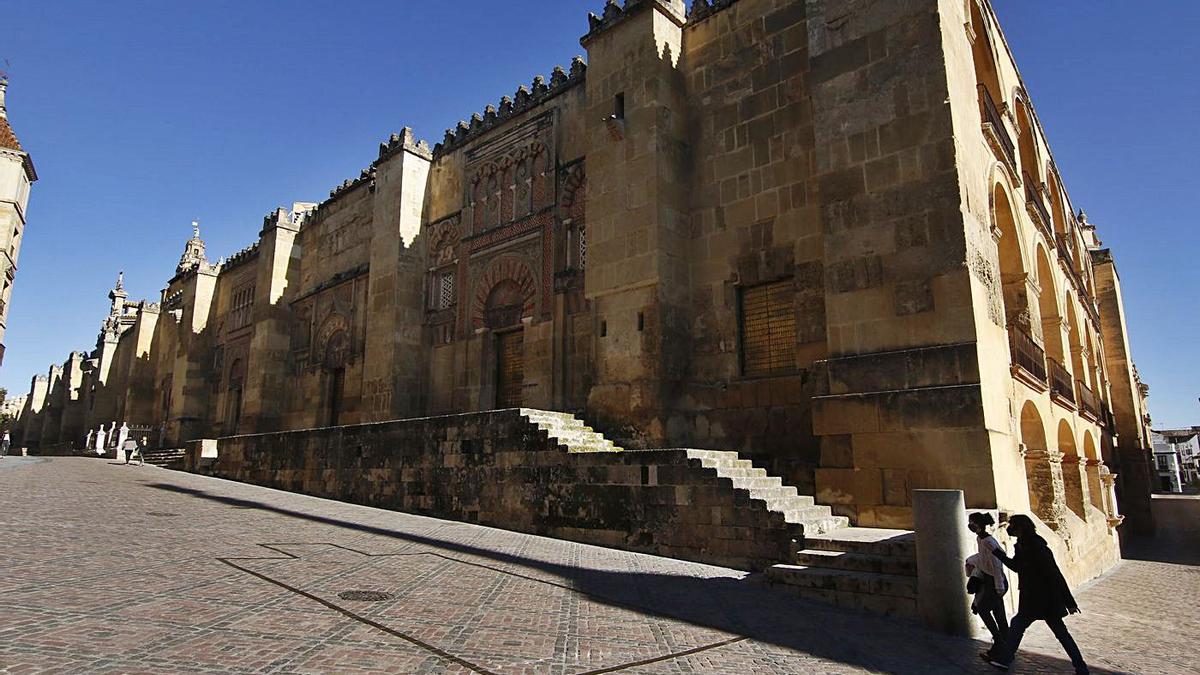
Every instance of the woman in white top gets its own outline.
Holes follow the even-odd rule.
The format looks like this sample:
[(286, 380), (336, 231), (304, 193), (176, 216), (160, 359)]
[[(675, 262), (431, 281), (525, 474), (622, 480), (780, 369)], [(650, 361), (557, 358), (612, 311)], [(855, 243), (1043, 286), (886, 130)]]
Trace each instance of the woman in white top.
[(1008, 630), (1008, 625), (1003, 598), (1009, 588), (1003, 565), (991, 552), (1002, 547), (988, 529), (995, 523), (993, 517), (984, 511), (969, 514), (968, 527), (977, 537), (977, 553), (968, 557), (966, 564), (967, 574), (974, 579), (968, 584), (969, 590), (975, 587), (972, 611), (980, 616), (993, 638), (993, 647), (983, 654), (987, 658), (1000, 651)]

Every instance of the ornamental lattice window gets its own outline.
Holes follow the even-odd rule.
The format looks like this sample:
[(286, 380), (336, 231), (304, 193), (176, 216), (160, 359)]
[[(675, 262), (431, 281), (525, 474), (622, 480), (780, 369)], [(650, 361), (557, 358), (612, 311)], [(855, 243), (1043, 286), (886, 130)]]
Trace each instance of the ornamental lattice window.
[(440, 274), (438, 278), (438, 288), (437, 309), (447, 309), (455, 305), (455, 276), (453, 271), (448, 271)]
[(231, 303), (231, 307), (229, 319), (229, 329), (234, 330), (248, 326), (251, 322), (255, 287), (251, 284), (235, 289)]
[(578, 266), (580, 270), (586, 267), (587, 249), (586, 227), (581, 224), (578, 228), (578, 234), (577, 238), (578, 242)]
[(741, 294), (739, 321), (740, 325), (742, 373), (746, 376), (763, 376), (795, 371), (797, 332), (796, 334), (795, 289), (791, 279), (745, 288)]

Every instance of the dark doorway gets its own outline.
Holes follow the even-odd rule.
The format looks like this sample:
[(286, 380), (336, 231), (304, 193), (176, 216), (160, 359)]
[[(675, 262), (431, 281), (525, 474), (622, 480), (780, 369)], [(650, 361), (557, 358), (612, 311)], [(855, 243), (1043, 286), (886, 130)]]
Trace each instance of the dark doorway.
[(522, 403), (523, 373), (523, 330), (516, 330), (497, 335), (497, 393), (496, 408), (502, 408), (520, 407)]
[(329, 402), (329, 426), (338, 426), (343, 405), (343, 395), (344, 379), (345, 371), (343, 367), (330, 372), (330, 389), (328, 398)]

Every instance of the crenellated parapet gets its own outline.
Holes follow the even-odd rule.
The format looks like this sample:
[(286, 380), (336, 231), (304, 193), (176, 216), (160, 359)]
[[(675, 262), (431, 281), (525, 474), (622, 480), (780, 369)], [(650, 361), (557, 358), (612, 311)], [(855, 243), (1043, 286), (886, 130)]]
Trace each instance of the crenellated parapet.
[(181, 308), (183, 303), (183, 290), (179, 290), (164, 297), (162, 301), (161, 306), (168, 311)]
[(584, 45), (601, 34), (620, 24), (641, 11), (653, 8), (658, 9), (682, 26), (686, 20), (686, 13), (683, 7), (684, 0), (625, 0), (624, 5), (620, 4), (617, 0), (607, 0), (601, 14), (589, 13), (588, 17), (589, 25), (589, 32), (580, 40)]
[(329, 198), (319, 206), (317, 210), (319, 211), (329, 203), (339, 198), (345, 194), (361, 186), (366, 185), (373, 191), (375, 187), (376, 171), (374, 164), (372, 166), (362, 170), (357, 178), (344, 180), (342, 184), (330, 191)]
[(735, 4), (739, 0), (692, 0), (692, 4), (687, 16), (689, 22), (699, 22)]
[(456, 128), (447, 130), (443, 141), (434, 146), (432, 156), (436, 158), (451, 152), (499, 125), (542, 104), (585, 81), (587, 66), (582, 57), (573, 58), (569, 71), (557, 65), (553, 70), (549, 82), (541, 75), (534, 78), (530, 87), (520, 85), (513, 97), (503, 96), (497, 106), (488, 105), (482, 114), (474, 113), (469, 122), (460, 121)]
[(416, 139), (412, 129), (408, 127), (404, 127), (399, 134), (393, 132), (387, 141), (380, 143), (377, 164), (401, 152), (406, 151), (428, 160), (432, 160), (433, 152), (426, 141)]
[(231, 255), (223, 260), (218, 266), (220, 273), (227, 272), (248, 262), (257, 258), (260, 250), (260, 242), (256, 241)]

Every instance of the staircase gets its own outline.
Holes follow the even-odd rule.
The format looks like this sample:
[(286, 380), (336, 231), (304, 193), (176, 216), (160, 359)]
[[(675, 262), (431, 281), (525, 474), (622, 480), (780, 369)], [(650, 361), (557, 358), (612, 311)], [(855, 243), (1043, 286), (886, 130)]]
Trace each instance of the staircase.
[[(800, 526), (804, 535), (826, 533), (849, 525), (848, 518), (833, 515), (829, 507), (817, 505), (812, 496), (800, 495), (795, 487), (784, 485), (781, 478), (768, 475), (765, 469), (754, 467), (751, 460), (741, 459), (737, 452), (709, 450), (685, 449), (688, 462), (710, 470), (720, 479), (728, 481), (735, 490), (745, 491), (751, 499), (761, 502), (768, 511), (779, 514), (786, 523)], [(527, 418), (561, 446), (573, 453), (600, 452), (627, 452), (569, 413), (525, 409), (521, 409), (521, 415)]]
[[(750, 499), (795, 527), (800, 535), (793, 549), (790, 564), (777, 564), (767, 568), (766, 577), (769, 584), (804, 598), (888, 616), (915, 617), (917, 587), (914, 533), (904, 530), (850, 527), (848, 518), (834, 515), (829, 506), (817, 505), (813, 496), (799, 494), (797, 489), (731, 451), (684, 449), (672, 451), (685, 453), (688, 464), (708, 471), (737, 491), (745, 492)], [(520, 414), (570, 453), (632, 453), (664, 451), (627, 451), (617, 446), (573, 415), (565, 413), (521, 408)]]
[(751, 460), (741, 459), (737, 452), (687, 449), (686, 453), (689, 461), (698, 461), (701, 466), (714, 472), (719, 479), (728, 480), (734, 489), (747, 492), (752, 500), (763, 502), (769, 511), (780, 514), (787, 523), (801, 526), (804, 537), (830, 532), (850, 525), (846, 517), (833, 515), (829, 506), (816, 505), (813, 496), (799, 495), (796, 487), (783, 485), (781, 478), (768, 475), (765, 469), (754, 467)]
[(623, 449), (617, 446), (570, 413), (547, 411), (522, 408), (520, 414), (534, 424), (550, 438), (556, 440), (560, 446), (565, 447), (570, 453), (601, 452), (622, 452)]
[(774, 565), (766, 570), (770, 585), (788, 590), (804, 598), (888, 616), (917, 617), (917, 574), (915, 556), (915, 537), (912, 531), (875, 528), (848, 527), (806, 537), (793, 553), (793, 564)]
[(162, 449), (146, 450), (142, 451), (144, 462), (161, 468), (182, 469), (183, 467), (186, 454), (186, 450), (182, 448), (166, 448)]

